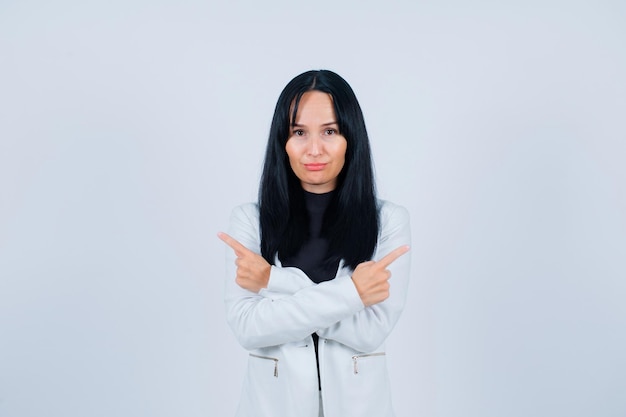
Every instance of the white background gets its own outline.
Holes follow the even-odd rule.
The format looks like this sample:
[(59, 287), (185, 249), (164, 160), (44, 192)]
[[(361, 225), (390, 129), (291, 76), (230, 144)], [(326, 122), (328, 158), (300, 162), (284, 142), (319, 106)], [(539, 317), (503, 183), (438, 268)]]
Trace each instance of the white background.
[(269, 124), (279, 92), (292, 77), (311, 68), (331, 68), (349, 80), (362, 103), (373, 146), (380, 196), (408, 207), (413, 221), (412, 278), (406, 309), (387, 346), (397, 416), (459, 417), (626, 416), (626, 147), (626, 4), (619, 1), (474, 1), (318, 2), (103, 1), (1, 1), (0, 6), (0, 417), (168, 416), (233, 416), (237, 403), (247, 357), (226, 326), (222, 300), (225, 249), (215, 233), (226, 229), (231, 208), (255, 199)]

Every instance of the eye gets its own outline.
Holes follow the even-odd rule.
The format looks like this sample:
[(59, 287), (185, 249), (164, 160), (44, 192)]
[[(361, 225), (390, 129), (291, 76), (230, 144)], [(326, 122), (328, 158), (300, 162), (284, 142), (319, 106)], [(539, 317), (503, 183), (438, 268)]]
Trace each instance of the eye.
[(324, 131), (324, 134), (328, 136), (336, 134), (337, 132), (336, 130), (332, 128), (329, 128)]
[(296, 129), (291, 133), (295, 136), (304, 136), (304, 130), (300, 129)]

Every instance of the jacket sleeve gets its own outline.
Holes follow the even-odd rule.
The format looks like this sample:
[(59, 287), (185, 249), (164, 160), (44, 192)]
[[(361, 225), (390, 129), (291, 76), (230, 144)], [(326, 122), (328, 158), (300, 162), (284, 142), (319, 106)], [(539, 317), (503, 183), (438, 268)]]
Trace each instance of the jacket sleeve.
[[(391, 273), (390, 284), (390, 297), (382, 302), (363, 309), (350, 316), (343, 319), (336, 323), (317, 331), (320, 337), (337, 341), (358, 351), (365, 352), (371, 352), (383, 343), (397, 322), (404, 307), (409, 280), (410, 252), (400, 257), (388, 267)], [(391, 210), (381, 210), (381, 233), (375, 254), (373, 259), (378, 260), (399, 246), (410, 244), (410, 233), (409, 216), (407, 210), (402, 207), (394, 205)]]
[[(270, 282), (275, 281), (259, 294), (240, 288), (235, 281), (236, 271), (235, 256), (232, 250), (227, 249), (225, 293), (225, 301), (227, 320), (240, 344), (247, 349), (252, 349), (302, 340), (319, 329), (328, 327), (361, 311), (364, 307), (350, 277), (344, 276), (316, 285), (300, 269), (272, 267), (270, 275)], [(229, 234), (252, 251), (259, 253), (260, 247), (257, 209), (252, 205), (238, 207), (232, 212)]]

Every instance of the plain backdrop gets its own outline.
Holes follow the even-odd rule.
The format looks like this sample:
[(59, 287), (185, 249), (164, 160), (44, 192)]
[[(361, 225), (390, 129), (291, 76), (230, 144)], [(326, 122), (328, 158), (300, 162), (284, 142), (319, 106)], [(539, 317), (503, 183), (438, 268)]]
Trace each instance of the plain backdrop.
[(346, 77), (361, 101), (372, 143), (380, 196), (410, 209), (413, 237), (411, 282), (405, 312), (388, 341), (388, 358), (397, 417), (622, 417), (626, 415), (626, 45), (626, 3), (619, 1), (337, 1), (194, 1), (190, 0), (36, 1), (0, 0), (0, 417), (111, 417), (232, 416), (237, 406), (247, 356), (227, 327), (222, 303), (225, 247), (215, 234), (227, 228), (231, 208), (255, 199), (269, 125), (278, 93), (291, 78), (307, 69), (328, 68)]

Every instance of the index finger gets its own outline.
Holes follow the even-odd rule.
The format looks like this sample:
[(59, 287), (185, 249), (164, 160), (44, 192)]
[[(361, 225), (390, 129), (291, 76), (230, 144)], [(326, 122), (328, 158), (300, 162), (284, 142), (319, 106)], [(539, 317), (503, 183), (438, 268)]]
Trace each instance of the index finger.
[(218, 237), (230, 247), (234, 250), (236, 255), (239, 256), (251, 251), (235, 239), (229, 235), (223, 232), (218, 233)]
[(409, 245), (405, 245), (397, 248), (391, 252), (389, 253), (378, 261), (377, 264), (379, 264), (386, 268), (393, 262), (398, 258), (409, 251), (410, 249)]

